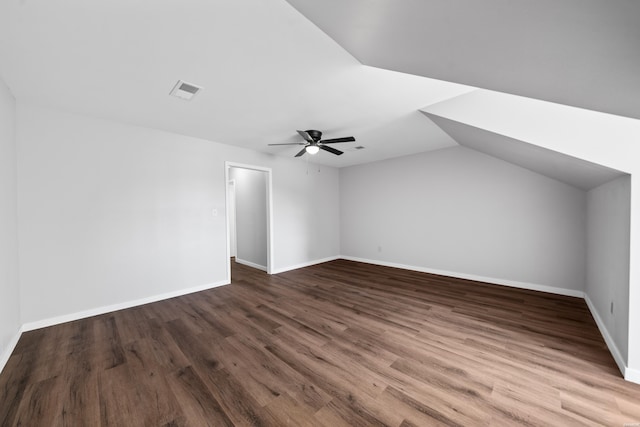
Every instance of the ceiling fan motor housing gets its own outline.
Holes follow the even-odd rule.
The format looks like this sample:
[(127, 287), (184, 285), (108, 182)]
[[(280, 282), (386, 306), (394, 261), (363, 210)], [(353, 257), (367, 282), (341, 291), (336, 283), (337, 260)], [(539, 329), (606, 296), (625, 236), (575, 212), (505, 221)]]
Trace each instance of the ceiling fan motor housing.
[(321, 139), (322, 135), (322, 132), (317, 130), (308, 130), (304, 131), (311, 137), (311, 139), (317, 142)]

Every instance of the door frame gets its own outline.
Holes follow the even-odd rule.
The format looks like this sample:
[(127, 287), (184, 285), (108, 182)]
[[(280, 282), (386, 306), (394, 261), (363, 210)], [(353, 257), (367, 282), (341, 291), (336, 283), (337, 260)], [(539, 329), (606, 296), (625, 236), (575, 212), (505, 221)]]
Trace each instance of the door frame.
[(266, 188), (266, 201), (267, 205), (266, 209), (267, 219), (267, 274), (272, 274), (274, 261), (273, 252), (273, 208), (272, 169), (267, 167), (238, 163), (229, 161), (225, 161), (225, 205), (226, 213), (225, 217), (226, 227), (226, 246), (227, 268), (227, 281), (231, 283), (230, 239), (230, 223), (229, 219), (230, 213), (230, 207), (229, 200), (230, 198), (228, 181), (229, 183), (230, 168), (239, 168), (265, 172), (267, 173)]
[[(237, 231), (236, 227), (235, 196), (235, 179), (230, 179), (227, 183), (229, 191), (229, 195), (233, 197), (229, 197), (229, 201), (233, 198), (233, 203), (228, 203), (227, 211), (231, 213), (227, 216), (227, 221), (229, 221), (229, 244), (230, 242), (229, 258), (237, 256)], [(235, 252), (231, 250), (233, 247), (234, 239), (236, 240), (235, 245)], [(230, 223), (233, 222), (233, 225)], [(231, 238), (233, 235), (233, 239)]]

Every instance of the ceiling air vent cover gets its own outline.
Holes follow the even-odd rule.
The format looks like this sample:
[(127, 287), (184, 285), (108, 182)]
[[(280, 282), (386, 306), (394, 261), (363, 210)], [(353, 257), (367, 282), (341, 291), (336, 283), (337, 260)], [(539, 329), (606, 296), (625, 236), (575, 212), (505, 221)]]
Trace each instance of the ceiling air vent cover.
[(186, 100), (190, 100), (198, 93), (204, 88), (181, 80), (180, 79), (169, 94), (181, 99)]

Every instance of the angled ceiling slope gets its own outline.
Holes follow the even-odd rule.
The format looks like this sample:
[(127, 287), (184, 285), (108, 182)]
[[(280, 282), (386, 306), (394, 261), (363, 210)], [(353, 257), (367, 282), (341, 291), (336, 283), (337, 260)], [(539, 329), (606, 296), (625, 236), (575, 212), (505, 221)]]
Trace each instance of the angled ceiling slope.
[(457, 142), (462, 145), (527, 169), (556, 180), (581, 189), (587, 191), (623, 175), (623, 172), (580, 159), (485, 130), (428, 113), (424, 113), (428, 117)]
[(297, 9), (364, 64), (573, 106), (640, 119), (640, 1), (580, 0), (489, 0), (480, 2), (475, 0), (327, 0), (320, 2), (309, 0), (287, 0)]

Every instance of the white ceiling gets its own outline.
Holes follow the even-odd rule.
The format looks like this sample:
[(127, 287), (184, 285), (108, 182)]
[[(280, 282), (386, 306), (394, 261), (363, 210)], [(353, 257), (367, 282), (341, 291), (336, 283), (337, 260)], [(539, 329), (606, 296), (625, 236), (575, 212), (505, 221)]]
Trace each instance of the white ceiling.
[(364, 64), (563, 104), (640, 119), (640, 1), (624, 0), (377, 0), (287, 0)]
[[(515, 149), (516, 139), (507, 144), (497, 135), (473, 127), (454, 132), (440, 120), (437, 124), (419, 110), (478, 90), (452, 81), (640, 118), (640, 24), (640, 2), (579, 0), (489, 0), (484, 2), (420, 0), (326, 0), (319, 2), (304, 0), (166, 0), (0, 0), (0, 74), (20, 102), (28, 102), (91, 116), (159, 129), (285, 156), (293, 156), (301, 147), (267, 147), (268, 143), (301, 142), (295, 130), (320, 129), (326, 138), (354, 135), (358, 141), (336, 147), (346, 150), (340, 157), (321, 151), (311, 162), (342, 167), (462, 144), (521, 165), (530, 151)], [(205, 88), (189, 103), (167, 95), (179, 78)], [(556, 161), (546, 156), (536, 156), (534, 164)], [(552, 173), (540, 166), (541, 173)]]
[[(328, 138), (354, 135), (365, 154), (346, 152), (341, 158), (322, 151), (312, 159), (318, 163), (342, 166), (439, 148), (456, 143), (416, 110), (471, 90), (465, 86), (364, 66), (283, 0), (136, 0), (87, 1), (83, 0), (5, 0), (0, 7), (0, 29), (3, 41), (0, 45), (0, 69), (2, 76), (18, 99), (88, 115), (150, 127), (292, 157), (301, 147), (267, 147), (267, 143), (302, 142), (295, 130), (320, 129)], [(178, 79), (203, 86), (204, 90), (190, 102), (167, 96)]]

